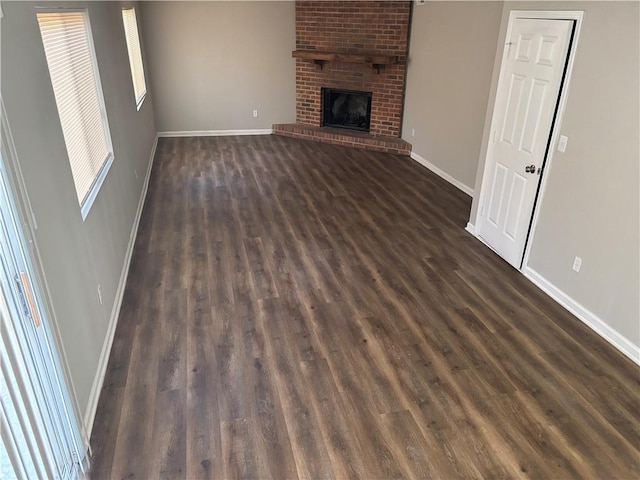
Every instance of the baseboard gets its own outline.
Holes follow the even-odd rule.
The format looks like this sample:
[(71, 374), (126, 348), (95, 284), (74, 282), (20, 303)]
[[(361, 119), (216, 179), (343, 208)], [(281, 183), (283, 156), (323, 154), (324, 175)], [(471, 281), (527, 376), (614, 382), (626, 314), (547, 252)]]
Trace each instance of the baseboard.
[(470, 187), (457, 180), (418, 154), (412, 151), (410, 155), (411, 158), (434, 173), (442, 178), (468, 195), (472, 197), (474, 196), (474, 190)]
[(214, 130), (192, 131), (172, 131), (158, 132), (158, 137), (186, 137), (209, 136), (226, 136), (249, 135), (268, 135), (272, 133), (272, 129), (246, 129), (244, 130)]
[[(156, 136), (152, 148), (149, 162), (137, 210), (132, 228), (119, 283), (117, 288), (106, 337), (102, 349), (99, 360), (98, 366), (91, 389), (87, 409), (84, 416), (84, 420), (83, 430), (84, 434), (90, 437), (101, 391), (105, 376), (111, 349), (113, 342), (118, 319), (122, 303), (131, 260), (140, 221), (148, 188), (151, 173), (158, 141), (158, 136)], [(87, 445), (89, 445), (89, 438), (85, 439)]]
[(640, 347), (635, 345), (629, 340), (621, 334), (612, 328), (605, 322), (591, 311), (584, 307), (566, 294), (533, 269), (526, 266), (523, 272), (526, 278), (527, 278), (558, 303), (597, 333), (628, 357), (637, 364), (640, 365)]
[(476, 236), (475, 225), (469, 222), (468, 222), (465, 228), (465, 230), (471, 234), (471, 235)]

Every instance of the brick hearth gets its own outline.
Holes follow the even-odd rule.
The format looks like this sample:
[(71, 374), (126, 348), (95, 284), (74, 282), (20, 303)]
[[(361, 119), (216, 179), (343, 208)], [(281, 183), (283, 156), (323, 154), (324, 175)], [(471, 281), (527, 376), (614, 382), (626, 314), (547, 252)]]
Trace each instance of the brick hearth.
[(297, 138), (315, 140), (335, 144), (356, 147), (371, 150), (403, 155), (409, 155), (411, 152), (411, 144), (397, 137), (377, 136), (372, 135), (365, 132), (358, 132), (335, 128), (311, 126), (299, 124), (273, 124), (273, 134)]
[[(296, 3), (296, 49), (306, 51), (326, 51), (341, 54), (384, 55), (397, 57), (397, 63), (383, 66), (379, 71), (370, 64), (332, 61), (323, 64), (321, 69), (312, 59), (296, 58), (296, 125), (274, 125), (274, 133), (385, 151), (395, 151), (410, 152), (410, 144), (399, 141), (403, 109), (411, 7), (412, 1), (298, 1)], [(366, 134), (351, 131), (321, 128), (322, 105), (321, 87), (372, 92), (370, 132)]]

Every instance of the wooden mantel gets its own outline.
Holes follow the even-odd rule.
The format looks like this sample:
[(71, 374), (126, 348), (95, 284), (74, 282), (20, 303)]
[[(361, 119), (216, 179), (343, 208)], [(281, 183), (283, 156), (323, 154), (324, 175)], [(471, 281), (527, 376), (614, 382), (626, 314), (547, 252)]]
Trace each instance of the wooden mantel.
[(293, 50), (292, 57), (296, 58), (313, 60), (315, 64), (319, 65), (321, 69), (326, 62), (340, 62), (353, 63), (370, 64), (380, 73), (381, 68), (387, 65), (391, 65), (398, 62), (398, 57), (390, 55), (364, 54), (352, 54), (337, 52), (309, 50)]

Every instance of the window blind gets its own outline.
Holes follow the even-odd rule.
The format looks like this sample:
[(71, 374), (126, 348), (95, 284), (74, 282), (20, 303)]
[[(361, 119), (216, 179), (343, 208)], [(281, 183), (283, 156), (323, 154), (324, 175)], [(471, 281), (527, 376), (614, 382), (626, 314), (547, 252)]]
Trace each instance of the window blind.
[(134, 7), (129, 9), (123, 9), (122, 12), (125, 34), (134, 89), (135, 98), (137, 109), (141, 106), (146, 94), (146, 87), (139, 36), (135, 11)]
[(106, 116), (98, 84), (93, 49), (90, 41), (86, 14), (81, 11), (66, 11), (53, 13), (38, 12), (37, 16), (59, 115), (79, 203), (83, 207), (108, 161), (113, 158), (107, 133)]

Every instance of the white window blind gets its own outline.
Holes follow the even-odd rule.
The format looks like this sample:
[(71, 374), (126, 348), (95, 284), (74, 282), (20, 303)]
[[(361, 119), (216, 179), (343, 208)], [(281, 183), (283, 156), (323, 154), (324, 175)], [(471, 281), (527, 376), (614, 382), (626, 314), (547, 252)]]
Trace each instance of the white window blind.
[(131, 71), (135, 97), (136, 106), (139, 109), (146, 95), (146, 86), (139, 36), (137, 25), (135, 10), (134, 8), (122, 9), (123, 21)]
[(88, 21), (85, 11), (66, 11), (53, 13), (39, 12), (37, 15), (57, 106), (77, 194), (84, 219), (113, 159), (113, 155), (109, 136), (105, 110), (96, 67), (93, 48), (89, 34)]

